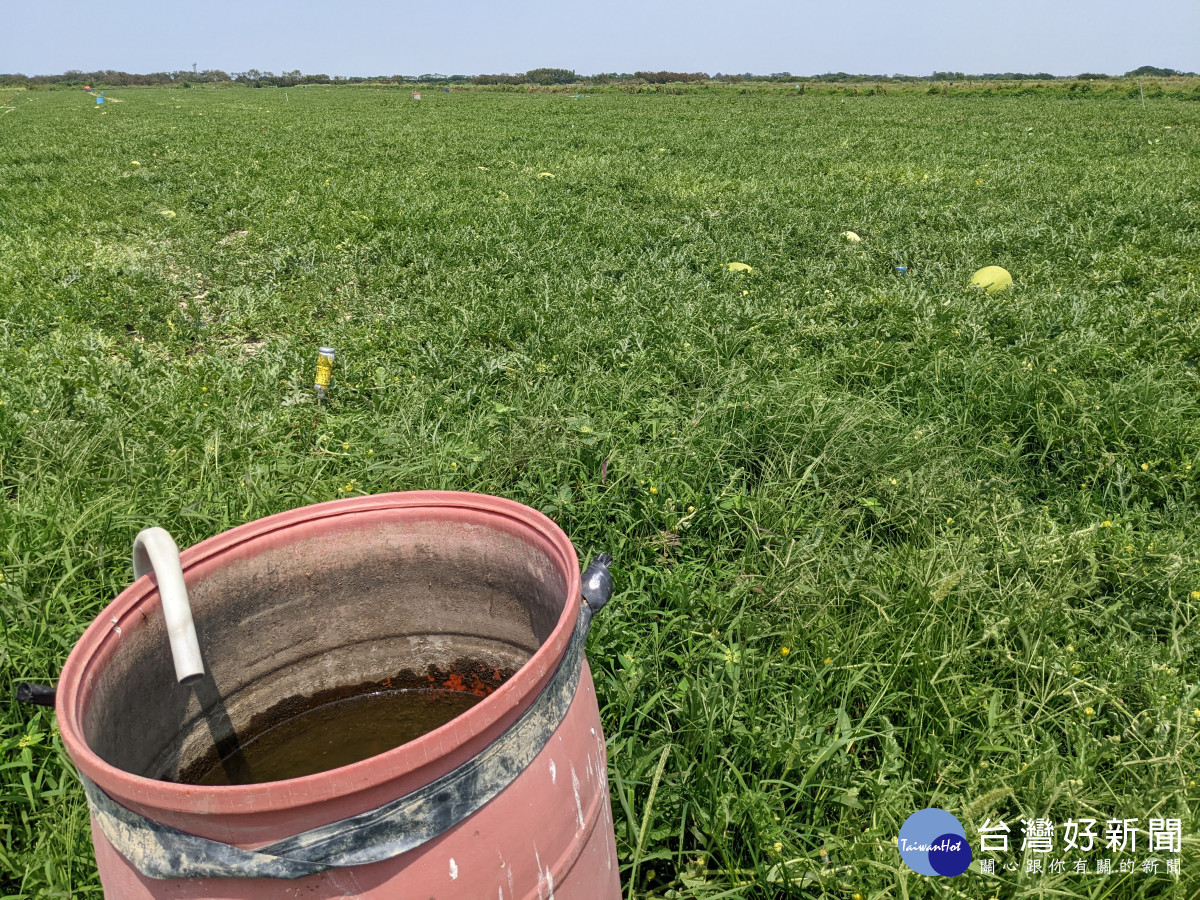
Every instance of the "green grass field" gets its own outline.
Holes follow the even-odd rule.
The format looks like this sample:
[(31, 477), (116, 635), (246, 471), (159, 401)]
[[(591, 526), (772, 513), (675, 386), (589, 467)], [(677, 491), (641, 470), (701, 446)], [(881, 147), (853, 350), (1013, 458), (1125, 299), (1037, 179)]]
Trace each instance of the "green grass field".
[[(83, 796), (49, 714), (12, 700), (18, 680), (52, 681), (80, 632), (131, 579), (130, 544), (138, 529), (161, 524), (185, 547), (251, 518), (351, 494), (442, 487), (503, 495), (546, 511), (585, 557), (611, 550), (619, 592), (595, 625), (588, 650), (602, 703), (623, 879), (631, 896), (664, 898), (1193, 897), (1200, 883), (1200, 380), (1200, 102), (1020, 97), (860, 96), (427, 93), (419, 104), (400, 88), (257, 89), (113, 90), (103, 109), (81, 92), (9, 92), (0, 135), (0, 896), (99, 898)], [(1183, 819), (1182, 875), (1143, 871), (1145, 832), (1135, 854), (1051, 854), (1090, 861), (1090, 874), (1025, 872), (1021, 818)], [(955, 812), (973, 840), (987, 819), (1011, 825), (1013, 852), (997, 856), (996, 872), (937, 881), (909, 872), (895, 849), (900, 823), (926, 805)], [(319, 410), (311, 392), (318, 345), (338, 349), (335, 393)], [(995, 297), (965, 288), (973, 270), (1002, 264), (1016, 287)], [(1112, 857), (1113, 875), (1094, 875), (1095, 860)]]

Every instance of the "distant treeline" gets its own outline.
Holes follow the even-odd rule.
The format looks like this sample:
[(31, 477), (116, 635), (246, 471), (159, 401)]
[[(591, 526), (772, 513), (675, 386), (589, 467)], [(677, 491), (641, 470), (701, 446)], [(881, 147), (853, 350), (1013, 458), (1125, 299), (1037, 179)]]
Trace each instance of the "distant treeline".
[(600, 85), (714, 82), (877, 83), (932, 82), (1097, 80), (1149, 77), (1195, 77), (1196, 73), (1143, 65), (1122, 75), (1083, 73), (1073, 76), (1057, 76), (1050, 73), (989, 73), (977, 74), (935, 71), (930, 75), (828, 73), (806, 76), (784, 72), (767, 74), (652, 71), (582, 75), (570, 69), (540, 68), (513, 74), (447, 75), (436, 73), (416, 75), (336, 76), (289, 71), (278, 74), (254, 69), (232, 73), (214, 69), (137, 74), (111, 70), (88, 72), (73, 70), (55, 75), (0, 74), (0, 83), (11, 85), (53, 85), (72, 86), (90, 84), (115, 87), (123, 86), (170, 85), (189, 87), (194, 84), (235, 83), (258, 87), (291, 87), (309, 84), (399, 83), (448, 85), (526, 85), (549, 86), (584, 83)]
[(712, 80), (707, 73), (688, 73), (664, 71), (651, 72), (641, 71), (634, 73), (601, 73), (589, 76), (578, 75), (574, 70), (543, 68), (515, 74), (487, 74), (475, 76), (469, 79), (470, 83), (481, 85), (509, 84), (514, 85), (528, 84), (541, 85), (572, 84), (587, 82), (595, 84), (636, 83), (656, 84), (697, 82)]

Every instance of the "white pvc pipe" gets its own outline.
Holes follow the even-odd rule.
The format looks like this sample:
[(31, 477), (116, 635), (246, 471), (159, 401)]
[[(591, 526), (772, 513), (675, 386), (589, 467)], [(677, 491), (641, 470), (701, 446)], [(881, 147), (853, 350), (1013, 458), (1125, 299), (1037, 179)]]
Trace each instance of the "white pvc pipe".
[(151, 572), (155, 575), (167, 628), (177, 679), (183, 685), (198, 679), (204, 675), (204, 668), (182, 571), (178, 547), (168, 532), (158, 526), (142, 530), (136, 537), (133, 546), (133, 564), (135, 580)]

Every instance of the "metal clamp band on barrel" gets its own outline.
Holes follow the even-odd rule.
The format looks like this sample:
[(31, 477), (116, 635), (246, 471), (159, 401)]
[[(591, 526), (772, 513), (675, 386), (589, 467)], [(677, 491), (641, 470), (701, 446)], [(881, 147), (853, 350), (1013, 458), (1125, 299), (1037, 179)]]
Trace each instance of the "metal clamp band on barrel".
[(562, 721), (572, 703), (582, 668), (586, 637), (595, 605), (585, 601), (563, 659), (542, 692), (509, 729), (468, 762), (416, 791), (373, 810), (250, 850), (189, 834), (152, 821), (116, 802), (80, 773), (94, 818), (109, 842), (145, 876), (158, 879), (214, 877), (295, 879), (338, 868), (384, 861), (426, 843), (467, 818), (501, 792), (534, 760)]

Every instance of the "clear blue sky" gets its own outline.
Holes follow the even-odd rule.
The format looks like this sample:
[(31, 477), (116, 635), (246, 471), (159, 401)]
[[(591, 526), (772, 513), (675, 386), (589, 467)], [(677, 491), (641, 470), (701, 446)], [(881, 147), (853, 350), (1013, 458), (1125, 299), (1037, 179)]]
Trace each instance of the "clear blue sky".
[(70, 69), (145, 72), (191, 68), (293, 70), (331, 75), (515, 73), (542, 66), (570, 68), (582, 73), (647, 70), (813, 74), (830, 71), (924, 74), (937, 70), (972, 72), (1037, 71), (1071, 75), (1086, 71), (1121, 73), (1145, 64), (1200, 72), (1200, 3), (1195, 0), (1007, 0), (986, 4), (973, 0), (856, 0), (850, 3), (778, 2), (774, 0), (658, 2), (611, 0), (589, 3), (453, 0), (417, 4), (379, 0), (210, 0), (197, 3), (118, 0), (102, 3), (34, 1), (8, 4), (0, 16), (0, 73), (53, 74)]

